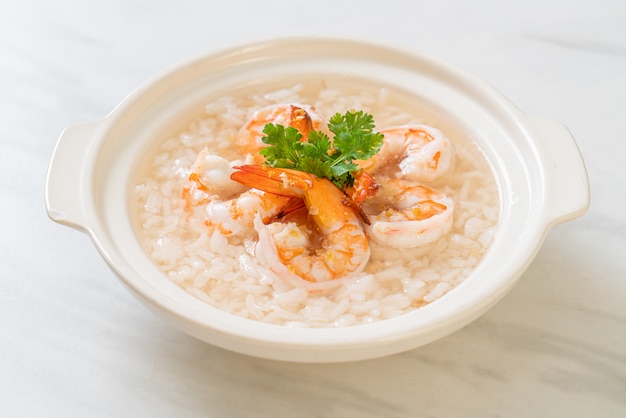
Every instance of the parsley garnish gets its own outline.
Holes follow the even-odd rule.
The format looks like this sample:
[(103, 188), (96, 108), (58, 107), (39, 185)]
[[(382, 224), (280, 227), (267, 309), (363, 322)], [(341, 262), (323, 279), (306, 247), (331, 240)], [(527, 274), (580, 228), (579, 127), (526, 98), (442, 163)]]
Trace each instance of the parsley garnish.
[(308, 141), (301, 141), (302, 136), (296, 128), (283, 126), (279, 124), (267, 124), (262, 131), (267, 135), (261, 140), (268, 145), (259, 152), (266, 158), (265, 164), (273, 167), (294, 169), (307, 172), (330, 179), (340, 189), (354, 185), (354, 175), (360, 168), (353, 160), (364, 160), (370, 158), (380, 150), (383, 140), (383, 134), (372, 132), (375, 126), (372, 115), (359, 111), (348, 111), (343, 115), (338, 113), (332, 116), (328, 123), (328, 128), (334, 135), (332, 142), (326, 133), (315, 130), (310, 131), (308, 135)]

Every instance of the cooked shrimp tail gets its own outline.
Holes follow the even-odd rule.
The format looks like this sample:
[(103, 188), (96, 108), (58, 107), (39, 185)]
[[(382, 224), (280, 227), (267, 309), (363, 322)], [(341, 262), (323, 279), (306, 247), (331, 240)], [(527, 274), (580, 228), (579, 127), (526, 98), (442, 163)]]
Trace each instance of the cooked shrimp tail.
[(372, 175), (364, 170), (359, 170), (354, 177), (354, 184), (346, 189), (346, 193), (354, 203), (358, 204), (375, 195), (379, 188), (379, 184), (377, 184)]
[(295, 128), (299, 131), (302, 136), (302, 140), (304, 141), (308, 140), (309, 131), (313, 130), (313, 121), (311, 117), (308, 112), (304, 109), (300, 107), (294, 105), (290, 105), (290, 118), (289, 125)]
[(297, 129), (302, 136), (302, 141), (308, 140), (309, 131), (318, 129), (322, 119), (312, 106), (288, 104), (278, 104), (264, 107), (254, 112), (237, 134), (237, 138), (236, 142), (240, 150), (245, 154), (252, 155), (258, 163), (262, 162), (264, 158), (257, 152), (266, 146), (261, 139), (265, 136), (263, 130), (266, 125), (270, 123), (293, 127)]
[(273, 194), (290, 197), (304, 197), (304, 191), (307, 187), (306, 181), (310, 174), (299, 171), (288, 169), (281, 169), (260, 165), (245, 165), (234, 167), (235, 171), (231, 174), (231, 179), (242, 184), (252, 188), (256, 188)]
[(286, 202), (276, 213), (269, 217), (262, 220), (266, 224), (286, 220), (295, 215), (306, 208), (304, 201), (300, 198), (295, 197), (287, 198)]

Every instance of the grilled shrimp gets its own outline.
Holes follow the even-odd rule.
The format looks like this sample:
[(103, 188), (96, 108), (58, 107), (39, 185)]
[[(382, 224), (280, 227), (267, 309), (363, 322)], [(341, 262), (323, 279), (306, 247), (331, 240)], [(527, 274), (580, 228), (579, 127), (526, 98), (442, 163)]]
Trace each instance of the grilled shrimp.
[[(309, 283), (308, 289), (325, 288), (329, 282), (361, 271), (369, 259), (370, 253), (369, 242), (358, 215), (343, 192), (330, 181), (305, 172), (257, 165), (238, 166), (230, 178), (248, 186), (260, 189), (269, 193), (303, 200), (314, 226), (308, 228), (306, 224), (286, 223), (271, 223), (266, 225), (258, 219), (254, 222), (260, 237), (256, 249), (257, 256), (282, 278), (301, 286), (303, 280)], [(317, 230), (321, 236), (319, 243), (315, 242), (313, 230)]]

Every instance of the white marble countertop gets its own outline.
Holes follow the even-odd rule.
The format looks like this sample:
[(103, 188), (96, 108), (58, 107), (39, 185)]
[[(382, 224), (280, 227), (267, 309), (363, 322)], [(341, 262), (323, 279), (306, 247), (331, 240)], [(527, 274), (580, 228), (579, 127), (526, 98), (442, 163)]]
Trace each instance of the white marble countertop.
[[(626, 416), (626, 117), (626, 3), (622, 0), (549, 0), (508, 3), (490, 0), (420, 1), (228, 1), (217, 3), (190, 0), (22, 1), (4, 2), (0, 9), (0, 413), (4, 417), (190, 417), (199, 416), (222, 417), (611, 417)], [(589, 212), (578, 220), (555, 227), (518, 285), (491, 311), (467, 327), (430, 345), (391, 357), (346, 364), (318, 365), (284, 363), (247, 357), (206, 345), (163, 323), (137, 302), (107, 267), (86, 235), (51, 222), (44, 213), (43, 192), (46, 169), (59, 134), (65, 126), (101, 118), (143, 81), (190, 58), (245, 42), (291, 35), (322, 35), (369, 39), (436, 55), (471, 71), (495, 86), (527, 113), (563, 122), (571, 129), (587, 163), (593, 198)]]

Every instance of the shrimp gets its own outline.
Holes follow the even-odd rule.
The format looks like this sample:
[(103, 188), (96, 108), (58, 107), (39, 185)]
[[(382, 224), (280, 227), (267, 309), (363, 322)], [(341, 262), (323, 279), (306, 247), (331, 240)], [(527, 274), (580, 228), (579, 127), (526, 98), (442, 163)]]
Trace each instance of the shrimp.
[(370, 222), (366, 227), (368, 235), (375, 241), (380, 244), (395, 248), (411, 248), (431, 243), (439, 239), (449, 232), (453, 224), (454, 201), (442, 192), (402, 179), (389, 179), (381, 182), (381, 189), (383, 193), (365, 204), (365, 212), (378, 212), (369, 216)]
[(308, 133), (312, 130), (318, 129), (322, 119), (312, 106), (304, 105), (279, 104), (264, 107), (258, 110), (251, 116), (238, 133), (236, 142), (240, 149), (243, 153), (253, 155), (256, 163), (262, 163), (263, 157), (257, 152), (266, 146), (262, 141), (264, 135), (263, 130), (266, 124), (271, 123), (294, 127), (301, 133), (303, 142), (308, 139)]
[(185, 202), (185, 209), (188, 214), (192, 212), (194, 208), (207, 203), (213, 199), (218, 195), (224, 198), (231, 198), (241, 193), (246, 190), (241, 184), (234, 182), (229, 178), (232, 171), (232, 167), (230, 162), (222, 157), (216, 155), (210, 154), (207, 148), (203, 148), (199, 153), (196, 159), (190, 168), (187, 181), (182, 188), (182, 197)]
[(329, 180), (301, 171), (256, 165), (237, 166), (231, 178), (248, 186), (260, 189), (272, 194), (303, 199), (314, 227), (321, 235), (319, 245), (314, 245), (312, 234), (313, 228), (294, 224), (278, 225), (274, 223), (267, 225), (257, 220), (255, 224), (260, 237), (256, 249), (257, 257), (264, 260), (274, 272), (291, 283), (301, 284), (303, 280), (309, 283), (317, 284), (334, 280), (362, 271), (370, 257), (370, 249), (368, 239), (359, 217), (345, 194)]
[(449, 232), (453, 223), (454, 201), (443, 193), (420, 183), (435, 180), (449, 169), (453, 160), (452, 143), (439, 129), (424, 125), (406, 125), (384, 129), (380, 131), (384, 136), (383, 144), (380, 151), (368, 160), (356, 162), (363, 170), (356, 178), (354, 190), (350, 190), (349, 194), (367, 215), (369, 220), (366, 224), (366, 231), (373, 240), (380, 244), (396, 248), (409, 248), (429, 244), (439, 239)]
[(357, 162), (364, 170), (371, 173), (383, 170), (391, 164), (399, 169), (397, 176), (416, 182), (426, 182), (431, 181), (445, 173), (450, 168), (453, 156), (451, 141), (439, 130), (430, 126), (417, 124), (394, 127), (380, 130), (384, 137), (383, 145), (378, 153), (368, 160)]
[[(286, 197), (268, 193), (254, 189), (246, 190), (245, 186), (238, 182), (233, 181), (230, 177), (233, 171), (232, 163), (221, 157), (212, 154), (205, 148), (199, 153), (197, 158), (191, 167), (188, 182), (183, 187), (182, 193), (186, 210), (190, 216), (195, 210), (203, 210), (206, 218), (205, 224), (211, 229), (218, 229), (224, 236), (243, 235), (254, 232), (253, 221), (257, 214), (267, 222), (285, 217), (290, 213), (295, 213), (299, 208), (303, 208), (304, 204)], [(236, 160), (235, 164), (242, 162)]]
[(345, 191), (353, 203), (357, 205), (363, 202), (377, 193), (380, 186), (371, 174), (364, 170), (360, 170), (355, 173), (353, 185), (345, 187)]
[(282, 218), (286, 215), (287, 209), (285, 209), (290, 203), (290, 198), (288, 197), (267, 193), (257, 189), (250, 189), (235, 198), (227, 200), (212, 200), (208, 202), (205, 208), (207, 219), (205, 223), (210, 229), (217, 228), (223, 236), (247, 235), (254, 231), (254, 219), (258, 216), (265, 222), (271, 222)]

